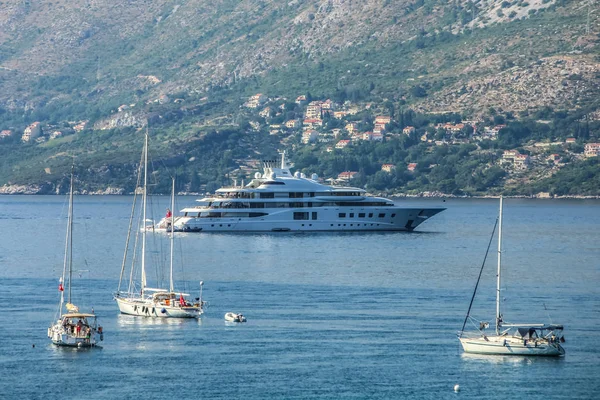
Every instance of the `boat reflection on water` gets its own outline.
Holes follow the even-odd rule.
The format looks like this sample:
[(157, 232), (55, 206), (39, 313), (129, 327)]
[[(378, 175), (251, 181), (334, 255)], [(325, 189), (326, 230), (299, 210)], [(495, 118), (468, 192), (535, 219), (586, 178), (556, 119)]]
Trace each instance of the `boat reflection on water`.
[(195, 320), (197, 325), (202, 325), (202, 318), (194, 319), (168, 318), (137, 318), (136, 316), (124, 314), (119, 314), (117, 317), (117, 328), (127, 329), (132, 328), (137, 329), (145, 327), (149, 327), (158, 326), (168, 328), (177, 328), (181, 326), (187, 326), (187, 324), (194, 324)]
[(462, 352), (461, 357), (465, 362), (474, 363), (499, 364), (522, 365), (527, 365), (543, 363), (555, 363), (565, 359), (562, 357), (550, 357), (528, 356), (522, 356), (516, 357), (512, 355), (482, 354)]

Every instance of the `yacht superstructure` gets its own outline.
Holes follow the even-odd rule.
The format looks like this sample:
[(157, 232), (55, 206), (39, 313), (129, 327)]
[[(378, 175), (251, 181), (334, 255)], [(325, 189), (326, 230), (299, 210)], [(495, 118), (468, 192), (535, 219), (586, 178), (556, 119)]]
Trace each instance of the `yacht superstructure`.
[(174, 226), (176, 231), (229, 232), (341, 231), (411, 231), (429, 218), (444, 210), (445, 208), (402, 207), (385, 198), (368, 196), (365, 190), (353, 187), (341, 187), (325, 185), (317, 181), (318, 177), (314, 173), (310, 179), (298, 172), (292, 174), (285, 158), (285, 153), (282, 153), (280, 162), (273, 160), (263, 162), (263, 173), (257, 172), (253, 180), (246, 185), (219, 188), (213, 196), (198, 200), (199, 205), (181, 210), (183, 214), (174, 220)]

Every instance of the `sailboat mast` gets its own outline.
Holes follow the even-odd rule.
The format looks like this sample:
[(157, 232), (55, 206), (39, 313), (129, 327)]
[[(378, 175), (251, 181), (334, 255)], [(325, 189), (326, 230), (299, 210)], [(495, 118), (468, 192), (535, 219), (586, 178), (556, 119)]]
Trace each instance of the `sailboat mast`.
[(504, 197), (500, 196), (499, 222), (498, 239), (498, 253), (497, 276), (496, 304), (496, 334), (499, 334), (501, 323), (500, 297), (501, 285), (501, 269), (502, 237), (502, 232), (503, 210), (503, 198)]
[[(69, 205), (67, 227), (65, 241), (65, 247), (63, 267), (63, 271), (60, 280), (61, 293), (60, 298), (59, 317), (63, 316), (62, 315), (62, 307), (64, 303), (64, 285), (67, 285), (66, 279), (67, 269), (69, 269), (69, 274), (71, 270), (70, 265), (70, 259), (72, 254), (69, 253), (69, 249), (72, 248), (70, 241), (71, 235), (71, 225), (72, 203), (73, 179), (73, 165), (72, 167), (69, 194)], [(69, 295), (70, 293), (70, 278), (68, 283), (69, 287)], [(70, 301), (70, 294), (69, 296), (69, 303)]]
[(146, 280), (145, 261), (146, 255), (145, 251), (146, 245), (146, 224), (147, 202), (147, 175), (148, 153), (148, 129), (146, 129), (144, 151), (144, 175), (143, 196), (142, 229), (142, 242), (141, 275), (141, 292), (142, 298), (144, 294), (144, 290), (146, 286)]
[(172, 180), (172, 185), (171, 208), (171, 222), (170, 251), (170, 292), (174, 292), (173, 269), (174, 243), (174, 238), (175, 230), (174, 223), (175, 219), (174, 214), (174, 206), (175, 184), (175, 177)]
[(73, 240), (73, 236), (72, 232), (73, 226), (73, 177), (74, 174), (73, 171), (74, 167), (72, 166), (70, 185), (69, 207), (68, 226), (68, 246), (69, 250), (68, 261), (69, 274), (68, 291), (68, 303), (71, 303), (72, 287), (72, 256), (73, 252), (72, 248)]

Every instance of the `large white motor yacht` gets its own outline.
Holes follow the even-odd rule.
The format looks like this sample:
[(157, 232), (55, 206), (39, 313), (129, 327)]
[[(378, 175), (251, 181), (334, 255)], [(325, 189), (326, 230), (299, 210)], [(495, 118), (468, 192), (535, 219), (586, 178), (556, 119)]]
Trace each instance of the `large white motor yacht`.
[[(199, 205), (181, 210), (183, 215), (174, 219), (175, 231), (206, 232), (235, 232), (340, 231), (411, 231), (429, 218), (446, 209), (438, 208), (402, 207), (385, 198), (368, 196), (365, 190), (352, 187), (335, 187), (319, 183), (315, 173), (310, 179), (298, 172), (292, 175), (282, 152), (281, 161), (263, 161), (263, 173), (257, 172), (254, 179), (246, 185), (224, 187), (217, 190), (214, 196), (198, 200)], [(158, 222), (157, 227), (169, 224), (167, 220)]]

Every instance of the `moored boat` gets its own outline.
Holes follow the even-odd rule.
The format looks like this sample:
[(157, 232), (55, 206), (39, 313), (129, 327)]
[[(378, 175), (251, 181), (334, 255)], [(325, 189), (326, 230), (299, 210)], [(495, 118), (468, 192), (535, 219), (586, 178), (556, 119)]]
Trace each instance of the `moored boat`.
[[(143, 228), (146, 222), (147, 196), (148, 135), (146, 131), (142, 163), (143, 167), (143, 175), (140, 167), (139, 173), (143, 176), (143, 185), (141, 189), (142, 197), (141, 236), (140, 263), (139, 268), (140, 274), (139, 281), (135, 275), (137, 257), (135, 249), (133, 253), (130, 277), (127, 290), (121, 290), (128, 254), (132, 223), (135, 213), (137, 197), (134, 197), (134, 203), (130, 220), (130, 227), (126, 242), (118, 288), (114, 298), (121, 313), (130, 315), (154, 318), (199, 318), (203, 313), (205, 303), (202, 299), (203, 282), (200, 280), (200, 296), (195, 299), (190, 299), (190, 294), (175, 290), (173, 273), (174, 241), (175, 231), (170, 229), (170, 247), (169, 288), (152, 288), (147, 286), (146, 262), (147, 248), (146, 250), (148, 229)], [(173, 178), (171, 201), (173, 207), (174, 202), (175, 182)], [(174, 216), (170, 215), (170, 226), (173, 226)], [(141, 190), (135, 190), (137, 194)]]
[[(198, 200), (199, 205), (182, 209), (183, 214), (175, 218), (173, 225), (176, 231), (189, 232), (248, 232), (383, 231), (412, 231), (424, 222), (446, 209), (442, 207), (414, 207), (398, 206), (391, 200), (380, 197), (369, 196), (364, 189), (326, 185), (320, 182), (315, 174), (309, 178), (298, 172), (292, 174), (282, 152), (280, 164), (276, 160), (263, 161), (263, 172), (257, 172), (253, 180), (245, 185), (219, 188), (214, 195)], [(156, 226), (167, 226), (169, 219), (163, 218)]]
[(231, 312), (227, 312), (224, 317), (225, 321), (230, 322), (235, 322), (237, 323), (246, 322), (246, 317), (242, 314), (235, 313)]
[(54, 322), (48, 329), (47, 334), (53, 344), (58, 346), (84, 348), (99, 347), (97, 342), (103, 340), (103, 332), (102, 327), (98, 325), (97, 318), (93, 311), (89, 313), (83, 313), (79, 312), (79, 307), (73, 304), (73, 296), (72, 292), (73, 284), (73, 187), (74, 174), (72, 170), (71, 174), (69, 198), (69, 206), (65, 250), (64, 257), (63, 272), (59, 282), (59, 286), (60, 298), (59, 302), (58, 315)]
[(502, 232), (503, 198), (500, 196), (500, 204), (499, 215), (495, 225), (479, 276), (480, 278), (496, 227), (498, 225), (498, 251), (497, 272), (496, 305), (495, 332), (489, 333), (485, 330), (490, 327), (488, 322), (477, 322), (475, 326), (478, 330), (465, 334), (464, 329), (468, 320), (473, 320), (470, 315), (471, 309), (479, 283), (478, 279), (463, 325), (458, 337), (465, 353), (496, 355), (543, 356), (561, 356), (565, 354), (565, 349), (560, 345), (564, 341), (562, 325), (537, 323), (531, 324), (517, 324), (505, 322), (500, 307), (501, 278)]

